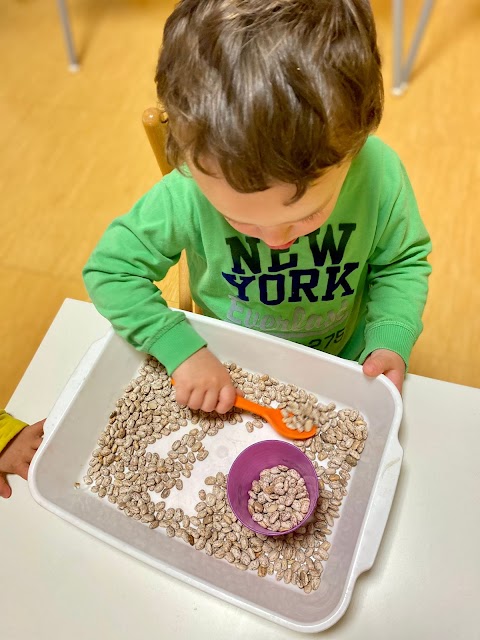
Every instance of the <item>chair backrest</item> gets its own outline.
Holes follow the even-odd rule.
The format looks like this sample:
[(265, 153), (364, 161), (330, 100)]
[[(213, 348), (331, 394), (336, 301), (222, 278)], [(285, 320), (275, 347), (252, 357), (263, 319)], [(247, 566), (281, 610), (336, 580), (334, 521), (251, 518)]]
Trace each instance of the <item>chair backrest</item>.
[(153, 151), (163, 176), (172, 171), (172, 167), (167, 160), (165, 149), (166, 132), (165, 130), (168, 119), (165, 113), (162, 113), (158, 108), (152, 107), (146, 109), (143, 113), (142, 120), (144, 128)]
[[(158, 108), (152, 107), (147, 109), (143, 113), (142, 120), (144, 128), (156, 159), (163, 176), (172, 171), (173, 167), (168, 163), (165, 150), (166, 128), (167, 119), (166, 114), (161, 112)], [(184, 310), (201, 313), (200, 309), (195, 304), (192, 299), (190, 291), (188, 266), (185, 254), (183, 251), (178, 266), (178, 279), (179, 307)]]

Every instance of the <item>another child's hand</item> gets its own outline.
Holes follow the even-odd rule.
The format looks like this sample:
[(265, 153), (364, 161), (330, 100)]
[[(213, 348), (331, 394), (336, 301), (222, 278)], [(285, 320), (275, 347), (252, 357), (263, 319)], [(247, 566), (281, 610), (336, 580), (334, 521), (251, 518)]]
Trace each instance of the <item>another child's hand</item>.
[(176, 400), (178, 404), (185, 405), (194, 410), (202, 409), (203, 411), (210, 412), (215, 410), (219, 413), (225, 413), (231, 409), (235, 400), (236, 392), (228, 372), (218, 359), (205, 347), (195, 353), (185, 361), (173, 372), (172, 376), (175, 380)]
[(23, 428), (7, 445), (0, 453), (0, 497), (9, 498), (12, 492), (10, 487), (6, 478), (6, 474), (13, 474), (18, 475), (26, 480), (30, 463), (42, 441), (44, 420)]
[(379, 349), (374, 351), (368, 356), (363, 365), (363, 372), (370, 377), (376, 377), (383, 373), (389, 378), (401, 393), (406, 368), (403, 358), (395, 352), (385, 349)]

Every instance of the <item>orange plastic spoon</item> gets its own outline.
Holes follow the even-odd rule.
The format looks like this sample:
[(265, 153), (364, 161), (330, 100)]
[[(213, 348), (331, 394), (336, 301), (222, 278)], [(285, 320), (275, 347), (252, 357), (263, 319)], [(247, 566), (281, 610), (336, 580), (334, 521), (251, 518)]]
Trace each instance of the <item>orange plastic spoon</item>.
[(241, 396), (237, 395), (234, 405), (238, 408), (249, 411), (266, 419), (269, 423), (278, 433), (286, 438), (299, 440), (313, 437), (316, 433), (316, 426), (307, 432), (300, 432), (295, 429), (290, 429), (285, 423), (280, 409), (277, 409), (260, 405)]
[[(299, 440), (311, 438), (316, 434), (317, 427), (315, 426), (307, 432), (301, 432), (296, 429), (290, 429), (285, 423), (280, 409), (277, 409), (260, 405), (237, 394), (234, 404), (236, 407), (250, 412), (265, 418), (269, 423), (278, 433), (286, 438)], [(174, 386), (175, 384), (173, 377), (171, 381)]]

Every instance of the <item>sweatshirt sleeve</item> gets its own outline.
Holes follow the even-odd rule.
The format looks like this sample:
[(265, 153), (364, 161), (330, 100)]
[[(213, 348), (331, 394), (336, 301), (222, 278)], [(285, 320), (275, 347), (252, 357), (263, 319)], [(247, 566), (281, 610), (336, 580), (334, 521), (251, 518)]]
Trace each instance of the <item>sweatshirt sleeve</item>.
[(367, 284), (369, 288), (365, 332), (365, 348), (359, 359), (361, 364), (373, 350), (382, 348), (389, 349), (399, 354), (408, 366), (411, 351), (423, 328), (421, 319), (428, 291), (428, 277), (432, 269), (426, 258), (431, 250), (431, 241), (419, 214), (415, 196), (404, 168), (397, 156), (390, 150), (393, 157), (386, 159), (383, 174), (382, 199), (378, 226), (369, 262)]
[(3, 410), (0, 410), (0, 453), (7, 445), (27, 424), (13, 417)]
[(176, 216), (173, 210), (171, 195), (165, 178), (138, 202), (131, 212), (117, 219), (109, 226), (90, 257), (83, 271), (84, 281), (89, 294), (98, 311), (111, 322), (116, 332), (139, 350), (154, 355), (171, 374), (181, 363), (207, 343), (193, 330), (182, 312), (170, 310), (155, 282), (163, 279), (171, 267), (178, 262), (189, 233), (193, 232), (186, 212), (181, 213), (182, 203), (178, 203)]

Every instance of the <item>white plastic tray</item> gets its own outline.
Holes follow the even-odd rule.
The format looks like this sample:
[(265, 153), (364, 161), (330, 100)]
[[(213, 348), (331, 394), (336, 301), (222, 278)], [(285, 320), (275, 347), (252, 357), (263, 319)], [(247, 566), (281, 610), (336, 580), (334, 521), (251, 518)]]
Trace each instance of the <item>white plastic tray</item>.
[[(145, 358), (112, 331), (91, 347), (70, 379), (48, 418), (45, 428), (46, 437), (30, 468), (29, 483), (32, 494), (39, 504), (82, 529), (121, 550), (171, 575), (222, 599), (296, 631), (319, 632), (333, 625), (347, 609), (357, 577), (373, 565), (388, 517), (400, 470), (403, 452), (397, 439), (402, 412), (401, 398), (394, 386), (383, 376), (373, 380), (365, 377), (358, 365), (278, 338), (193, 314), (187, 314), (191, 324), (208, 342), (210, 349), (222, 360), (233, 361), (251, 371), (266, 373), (309, 390), (324, 402), (334, 401), (338, 407), (355, 407), (365, 416), (369, 429), (367, 444), (348, 486), (348, 493), (330, 539), (332, 545), (319, 590), (309, 595), (271, 578), (260, 579), (255, 572), (241, 572), (227, 563), (197, 551), (177, 538), (168, 538), (163, 529), (152, 530), (129, 518), (105, 500), (101, 500), (85, 488), (75, 489), (74, 482), (80, 482), (91, 454), (115, 404)], [(196, 464), (189, 489), (178, 495), (193, 501), (204, 477), (217, 470), (227, 471), (234, 458), (242, 449), (255, 441), (277, 436), (267, 425), (250, 435), (240, 424), (203, 441), (210, 454), (204, 462)], [(167, 447), (171, 438), (159, 441)], [(179, 502), (173, 494), (168, 502)]]

